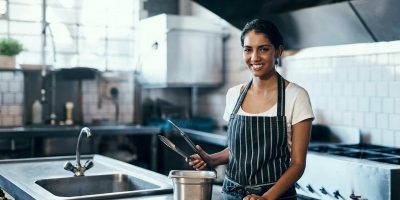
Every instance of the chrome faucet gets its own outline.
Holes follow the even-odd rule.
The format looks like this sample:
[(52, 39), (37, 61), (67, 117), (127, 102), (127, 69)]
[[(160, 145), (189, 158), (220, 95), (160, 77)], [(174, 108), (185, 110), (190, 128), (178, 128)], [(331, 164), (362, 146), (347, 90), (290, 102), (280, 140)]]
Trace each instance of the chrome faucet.
[(81, 166), (80, 159), (80, 148), (82, 140), (81, 140), (83, 133), (87, 133), (86, 134), (89, 139), (92, 135), (90, 129), (86, 127), (82, 128), (78, 138), (78, 140), (76, 148), (76, 166), (73, 166), (69, 161), (64, 165), (64, 169), (69, 171), (73, 172), (75, 176), (84, 176), (84, 172), (89, 169), (94, 165), (92, 161), (91, 160), (87, 160), (84, 165), (85, 166)]

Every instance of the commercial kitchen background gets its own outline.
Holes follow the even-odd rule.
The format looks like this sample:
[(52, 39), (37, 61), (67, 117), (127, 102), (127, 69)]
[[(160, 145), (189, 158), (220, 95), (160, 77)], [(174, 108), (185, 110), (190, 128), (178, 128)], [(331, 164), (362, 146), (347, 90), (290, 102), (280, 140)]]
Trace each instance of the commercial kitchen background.
[[(97, 68), (110, 76), (110, 84), (116, 84), (119, 90), (119, 98), (120, 110), (118, 123), (143, 123), (143, 104), (148, 100), (164, 99), (189, 109), (196, 106), (198, 116), (212, 117), (215, 121), (220, 130), (227, 123), (222, 120), (227, 89), (237, 84), (247, 81), (250, 77), (241, 57), (240, 30), (195, 2), (187, 1), (130, 1), (126, 0), (112, 1), (67, 1), (47, 0), (49, 26), (52, 30), (52, 36), (47, 35), (46, 62), (55, 69), (82, 66)], [(362, 142), (387, 146), (400, 147), (400, 41), (383, 42), (313, 47), (286, 52), (279, 69), (287, 79), (306, 88), (310, 95), (316, 118), (313, 123), (317, 124), (350, 126), (361, 128)], [(140, 19), (161, 13), (191, 15), (213, 20), (222, 26), (226, 35), (223, 45), (224, 81), (221, 86), (209, 88), (199, 88), (197, 105), (192, 105), (191, 96), (191, 88), (143, 88), (134, 83), (134, 71), (138, 66), (140, 54), (136, 48), (137, 25)], [(42, 13), (41, 8), (42, 0), (4, 0), (0, 3), (8, 2), (8, 15), (0, 17), (0, 38), (11, 37), (20, 40), (26, 49), (16, 58), (19, 65), (41, 64)], [(6, 71), (0, 71), (0, 126), (22, 126), (31, 123), (31, 106), (34, 100), (40, 97), (40, 85), (32, 86), (24, 76), (25, 70)], [(113, 102), (106, 94), (99, 98), (99, 89), (95, 80), (83, 80), (83, 122), (90, 124), (94, 121), (113, 121), (115, 113)], [(37, 93), (28, 96), (33, 91), (27, 91), (27, 87), (36, 87)], [(62, 95), (67, 90), (55, 91)], [(54, 37), (55, 52), (51, 42)], [(76, 90), (77, 84), (73, 83), (72, 89)], [(96, 106), (101, 101), (102, 107)], [(60, 112), (59, 119), (63, 117)]]

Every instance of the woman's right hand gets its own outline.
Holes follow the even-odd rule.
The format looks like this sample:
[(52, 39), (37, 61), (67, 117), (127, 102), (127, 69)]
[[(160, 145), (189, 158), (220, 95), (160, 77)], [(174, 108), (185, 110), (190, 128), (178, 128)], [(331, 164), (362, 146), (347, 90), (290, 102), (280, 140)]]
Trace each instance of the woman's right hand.
[[(201, 157), (197, 154), (194, 154), (190, 156), (189, 165), (193, 167), (193, 168), (197, 170), (201, 170), (205, 169), (207, 165)], [(211, 158), (209, 154), (204, 151), (199, 145), (196, 145), (196, 148), (204, 159), (205, 159), (209, 162)]]

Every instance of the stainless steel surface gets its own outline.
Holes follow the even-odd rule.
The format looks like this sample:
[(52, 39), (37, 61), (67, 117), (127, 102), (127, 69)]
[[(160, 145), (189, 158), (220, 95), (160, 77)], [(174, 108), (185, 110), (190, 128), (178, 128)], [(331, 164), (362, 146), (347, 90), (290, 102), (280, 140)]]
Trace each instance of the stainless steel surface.
[(400, 182), (400, 149), (366, 144), (356, 144), (352, 145), (346, 144), (327, 144), (323, 145), (314, 145), (310, 146), (307, 158), (307, 167), (297, 186), (297, 193), (319, 199), (351, 199), (357, 196), (361, 197), (357, 199), (364, 199), (373, 200), (377, 199), (384, 200), (396, 200), (400, 199), (400, 191), (397, 189)]
[(328, 143), (333, 144), (331, 143), (350, 144), (357, 144), (361, 142), (361, 132), (359, 128), (352, 127), (346, 126), (329, 126), (320, 124), (316, 124), (312, 126), (311, 139), (311, 143), (317, 142), (324, 143)]
[(139, 57), (139, 74), (138, 79), (144, 87), (180, 87), (203, 86), (216, 86), (222, 83), (223, 79), (223, 38), (222, 27), (214, 21), (192, 16), (183, 16), (162, 14), (141, 20), (139, 24), (139, 49), (140, 53)]
[(133, 191), (141, 191), (144, 193), (152, 193), (145, 190), (151, 190), (156, 189), (159, 187), (156, 185), (148, 182), (128, 175), (122, 174), (109, 174), (107, 175), (99, 175), (91, 176), (73, 177), (63, 178), (45, 179), (36, 181), (36, 183), (51, 193), (56, 196), (65, 197), (83, 196), (90, 195), (110, 193)]
[(172, 170), (169, 174), (169, 178), (173, 179), (174, 187), (174, 200), (183, 200), (187, 199), (198, 200), (210, 200), (212, 197), (212, 182), (216, 177), (216, 173), (212, 171), (206, 171)]
[(168, 139), (165, 137), (161, 135), (159, 135), (159, 138), (164, 144), (177, 153), (187, 160), (189, 159), (189, 156), (184, 152), (180, 149), (173, 143)]
[[(247, 4), (243, 1), (235, 0), (227, 2), (222, 1), (194, 0), (209, 10), (216, 14), (236, 27), (242, 29), (246, 22), (250, 19), (259, 18), (274, 21), (280, 29), (285, 39), (285, 49), (296, 49), (317, 46), (372, 42), (392, 41), (400, 39), (400, 30), (398, 27), (400, 16), (398, 10), (400, 3), (398, 0), (280, 0), (258, 1), (252, 4)], [(240, 12), (240, 16), (236, 15)]]
[(73, 166), (69, 161), (64, 164), (64, 169), (69, 171), (73, 172), (75, 176), (84, 176), (84, 172), (89, 169), (93, 167), (93, 165), (94, 165), (92, 161), (88, 160), (85, 162), (84, 166), (81, 165), (80, 160), (80, 148), (81, 146), (83, 133), (85, 133), (89, 139), (92, 135), (92, 134), (89, 128), (85, 127), (83, 128), (82, 128), (79, 135), (77, 144), (76, 149), (76, 166)]
[[(365, 28), (347, 1), (333, 4), (320, 6), (298, 10), (291, 12), (279, 14), (271, 16), (266, 16), (268, 13), (261, 14), (263, 18), (267, 18), (276, 23), (285, 38), (285, 47), (289, 49), (296, 49), (308, 47), (325, 46), (342, 44), (361, 43), (374, 42), (373, 38)], [(317, 16), (319, 20), (315, 20)]]
[[(0, 187), (4, 189), (17, 199), (32, 200), (30, 199), (47, 200), (74, 199), (111, 199), (135, 197), (150, 195), (172, 194), (172, 188), (171, 182), (166, 176), (141, 168), (113, 159), (98, 155), (92, 155), (88, 156), (82, 156), (82, 159), (93, 161), (95, 165), (92, 169), (86, 172), (86, 177), (71, 177), (70, 173), (61, 168), (67, 160), (73, 160), (74, 156), (62, 157), (54, 157), (27, 159), (4, 160), (0, 161)], [(76, 180), (72, 178), (83, 178), (110, 174), (123, 174), (149, 184), (156, 185), (150, 189), (139, 189), (120, 192), (116, 192), (89, 195), (70, 197), (61, 197), (53, 194), (35, 182), (40, 180), (53, 179), (66, 180), (65, 177), (69, 180)], [(111, 179), (111, 176), (105, 179)], [(88, 178), (92, 181), (95, 179)]]

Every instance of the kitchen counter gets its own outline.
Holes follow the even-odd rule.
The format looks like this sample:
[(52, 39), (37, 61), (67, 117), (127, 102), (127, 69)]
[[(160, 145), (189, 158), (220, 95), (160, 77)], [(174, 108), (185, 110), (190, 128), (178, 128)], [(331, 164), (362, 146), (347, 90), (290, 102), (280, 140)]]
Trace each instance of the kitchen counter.
[[(63, 169), (63, 166), (66, 161), (74, 162), (75, 157), (71, 156), (28, 159), (22, 159), (6, 160), (0, 161), (0, 187), (16, 199), (84, 199), (88, 198), (93, 199), (122, 199), (126, 200), (131, 199), (153, 199), (166, 200), (173, 199), (172, 181), (165, 176), (160, 174), (118, 161), (113, 159), (98, 155), (87, 155), (82, 157), (82, 162), (88, 159), (93, 160), (95, 166), (84, 173), (87, 177), (105, 174), (127, 174), (160, 186), (158, 193), (152, 194), (148, 193), (143, 196), (134, 194), (128, 195), (120, 193), (119, 196), (108, 196), (104, 193), (97, 197), (90, 196), (68, 197), (64, 197), (56, 196), (40, 186), (37, 182), (39, 180), (59, 178), (74, 178), (72, 173)], [(221, 190), (221, 185), (213, 185), (213, 200), (218, 200), (222, 199)], [(69, 189), (62, 187), (67, 191)], [(73, 187), (73, 185), (68, 185)]]

